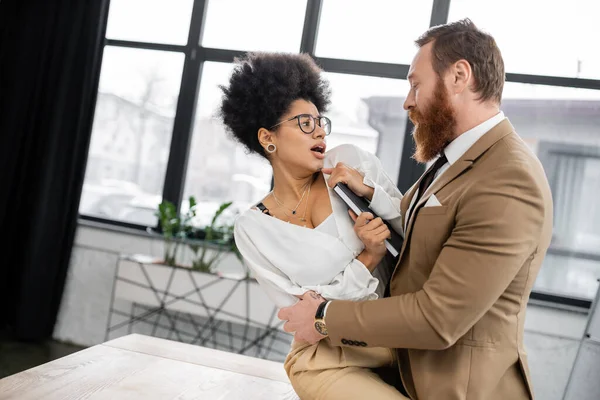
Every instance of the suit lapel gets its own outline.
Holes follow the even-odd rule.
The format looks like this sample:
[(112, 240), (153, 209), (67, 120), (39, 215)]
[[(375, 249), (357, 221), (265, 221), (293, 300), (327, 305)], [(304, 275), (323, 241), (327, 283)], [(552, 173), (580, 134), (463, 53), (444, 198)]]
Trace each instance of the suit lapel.
[(461, 159), (453, 164), (440, 176), (433, 183), (425, 192), (421, 197), (415, 206), (409, 218), (405, 234), (405, 238), (409, 237), (412, 230), (414, 220), (419, 209), (429, 198), (431, 195), (436, 193), (460, 175), (472, 165), (472, 161), (467, 161)]
[[(497, 142), (509, 134), (514, 132), (514, 128), (507, 118), (502, 121), (484, 135), (458, 160), (449, 167), (425, 192), (418, 202), (410, 216), (406, 226), (404, 238), (404, 245), (398, 259), (398, 266), (402, 259), (406, 247), (411, 243), (409, 239), (418, 209), (428, 200), (431, 195), (436, 193), (472, 167), (474, 161), (478, 158)], [(410, 190), (408, 194), (402, 199), (401, 208), (403, 219), (405, 219), (408, 208), (421, 180), (423, 176), (421, 177)]]

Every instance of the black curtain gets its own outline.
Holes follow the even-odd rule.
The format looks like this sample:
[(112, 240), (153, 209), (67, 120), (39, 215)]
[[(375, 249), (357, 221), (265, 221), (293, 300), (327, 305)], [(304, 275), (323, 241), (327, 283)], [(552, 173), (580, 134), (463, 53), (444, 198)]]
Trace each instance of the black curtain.
[(0, 239), (0, 327), (16, 338), (22, 340), (41, 340), (51, 337), (61, 300), (76, 228), (79, 202), (84, 176), (96, 98), (108, 9), (108, 0), (0, 0), (0, 168), (0, 228), (5, 239)]

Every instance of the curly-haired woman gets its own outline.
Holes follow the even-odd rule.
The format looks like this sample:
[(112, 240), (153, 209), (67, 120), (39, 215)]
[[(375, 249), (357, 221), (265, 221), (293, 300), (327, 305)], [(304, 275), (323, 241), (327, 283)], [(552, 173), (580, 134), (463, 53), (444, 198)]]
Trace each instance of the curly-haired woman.
[[(384, 223), (367, 212), (358, 217), (349, 215), (346, 206), (331, 189), (337, 182), (343, 181), (355, 192), (370, 199), (373, 210), (391, 223), (395, 230), (401, 231), (399, 205), (402, 195), (383, 170), (379, 161), (375, 156), (352, 145), (342, 145), (326, 152), (325, 138), (331, 131), (331, 121), (323, 115), (330, 101), (329, 85), (321, 75), (321, 70), (307, 54), (253, 53), (238, 61), (227, 86), (220, 87), (224, 93), (220, 111), (223, 122), (235, 139), (249, 150), (266, 158), (273, 168), (273, 190), (254, 207), (246, 211), (236, 220), (235, 241), (248, 266), (261, 286), (280, 308), (294, 304), (300, 296), (310, 291), (327, 299), (363, 300), (377, 298), (376, 291), (379, 281), (371, 274), (387, 252), (383, 241), (391, 234)], [(294, 341), (284, 366), (297, 395), (304, 399), (406, 399), (392, 386), (387, 384), (370, 369), (392, 365), (394, 358), (389, 348), (336, 347), (326, 338), (315, 345)]]

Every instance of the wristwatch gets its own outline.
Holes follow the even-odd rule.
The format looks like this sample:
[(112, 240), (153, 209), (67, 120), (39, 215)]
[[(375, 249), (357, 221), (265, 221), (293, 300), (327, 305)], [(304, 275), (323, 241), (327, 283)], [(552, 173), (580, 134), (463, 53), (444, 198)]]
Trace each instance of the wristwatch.
[(328, 336), (328, 332), (324, 319), (324, 314), (325, 308), (329, 301), (325, 301), (321, 303), (320, 303), (317, 309), (315, 316), (315, 320), (314, 324), (315, 328), (320, 334), (324, 336)]

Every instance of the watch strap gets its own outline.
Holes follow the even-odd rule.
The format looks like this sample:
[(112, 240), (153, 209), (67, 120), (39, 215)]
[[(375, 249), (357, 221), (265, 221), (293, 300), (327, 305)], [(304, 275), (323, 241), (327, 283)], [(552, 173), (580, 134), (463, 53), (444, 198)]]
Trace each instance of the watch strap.
[(326, 306), (330, 301), (325, 301), (321, 303), (320, 303), (318, 307), (315, 315), (315, 319), (320, 320), (324, 319), (325, 314), (325, 310)]

